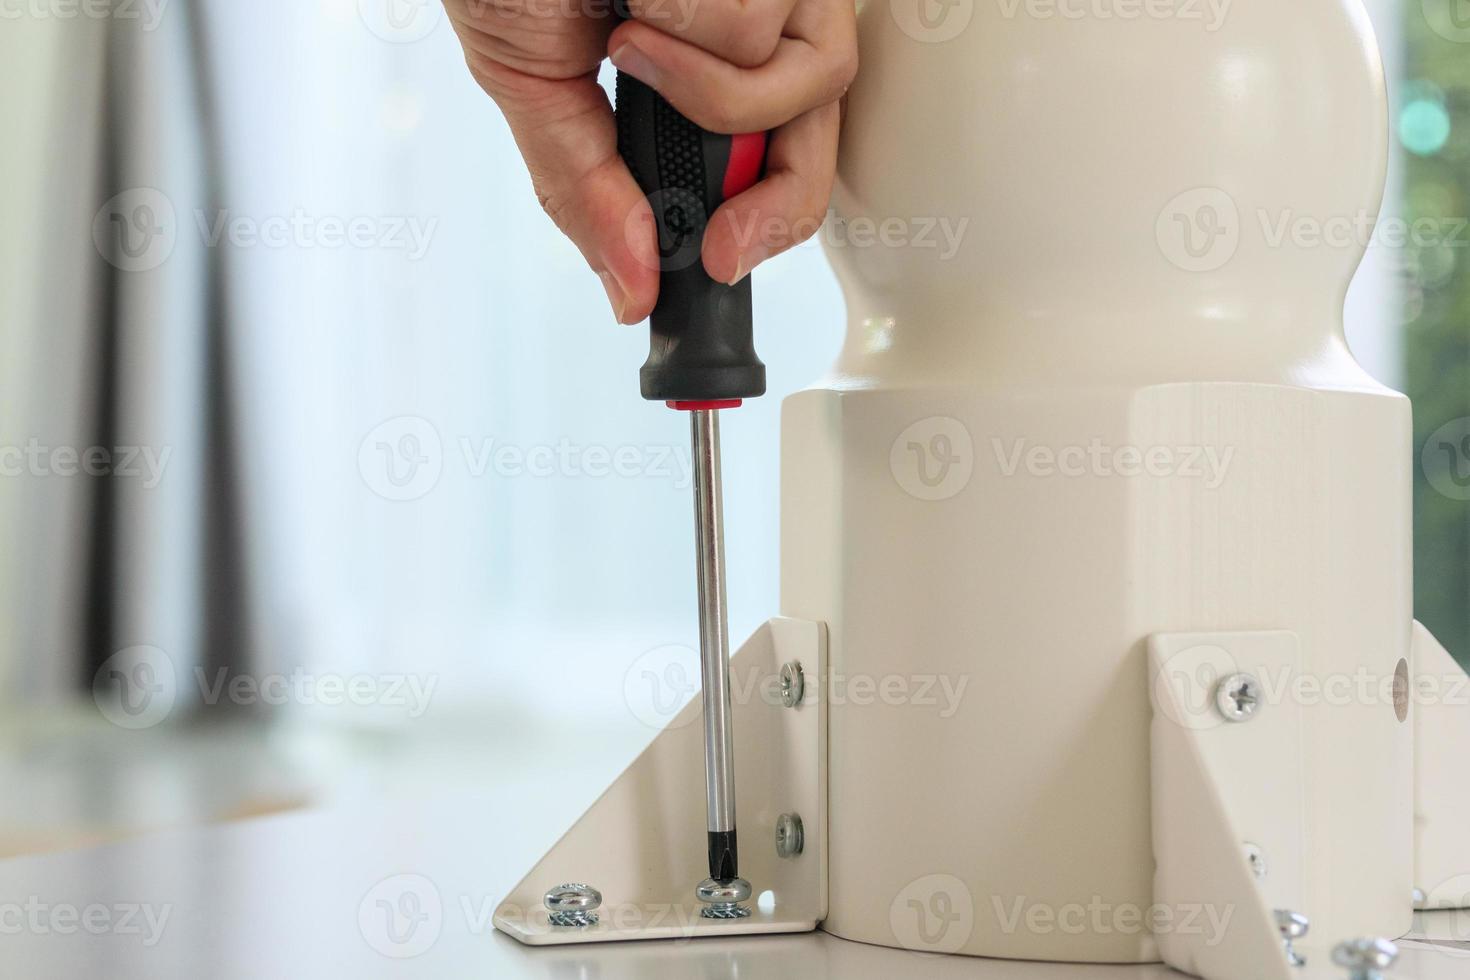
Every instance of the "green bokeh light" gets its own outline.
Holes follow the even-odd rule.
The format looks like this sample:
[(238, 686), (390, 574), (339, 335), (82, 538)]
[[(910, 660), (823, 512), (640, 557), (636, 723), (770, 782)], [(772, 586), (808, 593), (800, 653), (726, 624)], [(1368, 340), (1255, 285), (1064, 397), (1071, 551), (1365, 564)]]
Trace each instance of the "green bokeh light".
[(1431, 156), (1441, 151), (1449, 140), (1452, 130), (1451, 119), (1444, 105), (1437, 100), (1419, 99), (1405, 105), (1400, 113), (1399, 130), (1400, 140), (1409, 151), (1421, 156)]

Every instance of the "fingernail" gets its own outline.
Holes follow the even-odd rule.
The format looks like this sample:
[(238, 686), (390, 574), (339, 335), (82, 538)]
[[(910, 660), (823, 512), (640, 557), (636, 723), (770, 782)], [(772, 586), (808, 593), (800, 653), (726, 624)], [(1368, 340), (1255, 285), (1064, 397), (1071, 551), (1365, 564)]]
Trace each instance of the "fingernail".
[(752, 247), (738, 256), (736, 268), (733, 277), (726, 283), (732, 286), (737, 284), (747, 276), (754, 268), (770, 256), (769, 249), (758, 245)]
[(626, 72), (653, 88), (657, 89), (659, 80), (659, 72), (647, 55), (631, 43), (625, 43), (612, 53), (610, 60), (620, 70)]
[(627, 305), (627, 297), (617, 280), (610, 272), (602, 271), (597, 274), (603, 285), (618, 322), (623, 324)]

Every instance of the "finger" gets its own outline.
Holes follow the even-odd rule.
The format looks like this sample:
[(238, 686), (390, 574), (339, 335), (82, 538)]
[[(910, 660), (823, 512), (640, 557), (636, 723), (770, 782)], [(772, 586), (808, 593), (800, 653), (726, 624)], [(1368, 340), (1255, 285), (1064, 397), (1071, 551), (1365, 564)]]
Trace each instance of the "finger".
[(669, 36), (677, 37), (737, 66), (754, 68), (771, 59), (798, 0), (629, 0), (629, 10), (634, 20)]
[(613, 64), (658, 91), (682, 114), (709, 131), (724, 133), (759, 132), (777, 127), (814, 108), (837, 100), (844, 94), (857, 72), (857, 50), (852, 20), (830, 15), (814, 34), (820, 41), (784, 36), (767, 62), (754, 69), (738, 67), (693, 45), (633, 21), (620, 26), (608, 40)]
[(766, 177), (750, 189), (725, 202), (712, 217), (703, 241), (703, 260), (707, 272), (715, 281), (736, 284), (758, 264), (813, 236), (825, 218), (834, 180), (838, 139), (838, 105), (834, 102), (810, 111), (770, 134)]
[(603, 283), (619, 322), (636, 323), (650, 315), (658, 294), (658, 255), (652, 215), (646, 200), (617, 152), (615, 119), (605, 93), (592, 75), (566, 80), (548, 80), (527, 75), (471, 55), (471, 72), (501, 108), (527, 166), (539, 201), (561, 231), (571, 239)]

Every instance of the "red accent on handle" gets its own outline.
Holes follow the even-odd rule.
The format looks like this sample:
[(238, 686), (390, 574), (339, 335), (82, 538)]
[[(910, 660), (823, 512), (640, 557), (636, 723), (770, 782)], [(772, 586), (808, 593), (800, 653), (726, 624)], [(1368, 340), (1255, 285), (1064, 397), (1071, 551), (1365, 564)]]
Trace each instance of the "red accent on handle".
[(737, 134), (731, 137), (730, 155), (722, 187), (723, 199), (728, 200), (753, 186), (760, 178), (765, 160), (767, 137), (765, 132)]
[(705, 401), (670, 401), (665, 403), (669, 408), (681, 411), (720, 410), (741, 407), (743, 399), (731, 399), (727, 400)]

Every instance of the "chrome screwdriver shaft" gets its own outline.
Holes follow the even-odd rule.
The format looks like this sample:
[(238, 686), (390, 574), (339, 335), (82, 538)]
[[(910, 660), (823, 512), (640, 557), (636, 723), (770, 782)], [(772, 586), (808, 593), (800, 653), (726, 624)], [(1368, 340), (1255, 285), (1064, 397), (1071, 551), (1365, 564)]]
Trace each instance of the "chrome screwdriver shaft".
[[(710, 881), (701, 886), (701, 895), (709, 895), (712, 883), (728, 886), (717, 894), (726, 897), (749, 895), (749, 886), (738, 878), (734, 744), (731, 704), (720, 453), (719, 409), (698, 409), (690, 412), (695, 506), (703, 713), (704, 725)], [(708, 903), (703, 912), (714, 917), (732, 917), (748, 913), (736, 900)]]

